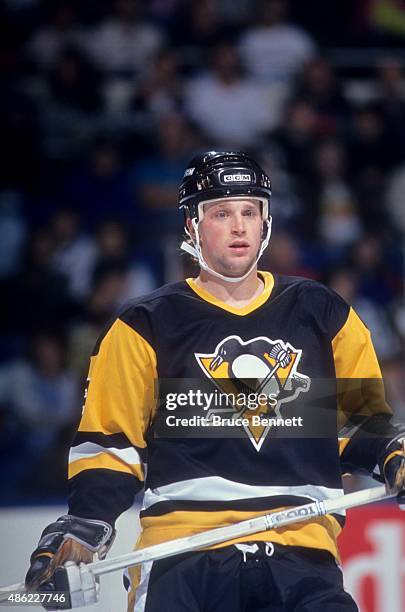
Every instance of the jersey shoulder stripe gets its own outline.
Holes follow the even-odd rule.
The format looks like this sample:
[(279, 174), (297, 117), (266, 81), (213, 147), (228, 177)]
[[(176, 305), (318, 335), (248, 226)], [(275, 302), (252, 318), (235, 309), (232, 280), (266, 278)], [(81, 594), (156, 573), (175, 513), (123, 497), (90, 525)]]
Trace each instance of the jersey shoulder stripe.
[(157, 312), (161, 303), (166, 303), (177, 296), (190, 296), (191, 290), (184, 281), (180, 282), (167, 284), (151, 293), (128, 300), (122, 305), (118, 309), (106, 324), (96, 343), (92, 352), (92, 356), (98, 355), (101, 343), (117, 319), (121, 320), (138, 332), (148, 343), (152, 345), (151, 318), (157, 317)]

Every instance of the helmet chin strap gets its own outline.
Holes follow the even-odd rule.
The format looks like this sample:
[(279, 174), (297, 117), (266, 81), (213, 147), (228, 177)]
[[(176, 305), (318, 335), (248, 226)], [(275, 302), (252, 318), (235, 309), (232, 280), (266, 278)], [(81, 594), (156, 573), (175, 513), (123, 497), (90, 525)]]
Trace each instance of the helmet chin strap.
[(195, 217), (191, 220), (195, 235), (195, 239), (190, 233), (187, 228), (184, 229), (193, 242), (192, 246), (184, 240), (180, 248), (194, 257), (198, 260), (201, 269), (205, 270), (210, 274), (227, 282), (236, 283), (241, 281), (248, 277), (255, 267), (256, 266), (264, 251), (267, 247), (271, 236), (271, 226), (272, 218), (266, 219), (265, 220), (267, 227), (266, 235), (262, 242), (256, 259), (247, 272), (242, 277), (232, 277), (223, 275), (209, 267), (204, 258), (201, 249), (198, 227), (198, 222)]

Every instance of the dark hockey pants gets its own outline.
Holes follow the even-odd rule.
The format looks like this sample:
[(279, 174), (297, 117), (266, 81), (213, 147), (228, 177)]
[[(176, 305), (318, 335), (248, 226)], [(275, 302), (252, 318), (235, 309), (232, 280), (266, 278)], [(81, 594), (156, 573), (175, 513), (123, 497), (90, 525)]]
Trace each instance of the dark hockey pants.
[(187, 553), (153, 563), (150, 572), (145, 572), (137, 591), (135, 610), (142, 612), (238, 612), (359, 612), (351, 596), (343, 590), (342, 572), (329, 552), (298, 547), (285, 547), (261, 542), (251, 543), (242, 549), (232, 546), (210, 551)]

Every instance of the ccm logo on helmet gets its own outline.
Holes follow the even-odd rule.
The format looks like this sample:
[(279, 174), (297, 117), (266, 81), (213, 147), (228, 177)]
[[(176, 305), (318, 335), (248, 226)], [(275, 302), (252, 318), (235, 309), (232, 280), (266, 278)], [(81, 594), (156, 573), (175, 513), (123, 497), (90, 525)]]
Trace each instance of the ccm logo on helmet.
[(224, 183), (231, 183), (235, 182), (239, 183), (243, 182), (250, 183), (252, 180), (252, 176), (249, 174), (224, 174), (222, 177)]

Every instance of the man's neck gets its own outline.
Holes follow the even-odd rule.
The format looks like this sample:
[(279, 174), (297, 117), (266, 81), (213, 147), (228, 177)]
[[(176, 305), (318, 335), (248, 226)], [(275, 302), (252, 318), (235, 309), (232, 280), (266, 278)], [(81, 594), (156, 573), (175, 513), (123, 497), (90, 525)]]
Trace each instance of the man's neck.
[(248, 305), (260, 295), (264, 288), (264, 283), (257, 273), (257, 268), (251, 272), (247, 278), (239, 282), (235, 283), (228, 282), (215, 277), (201, 269), (200, 275), (195, 279), (196, 284), (224, 303), (237, 308), (242, 308)]

